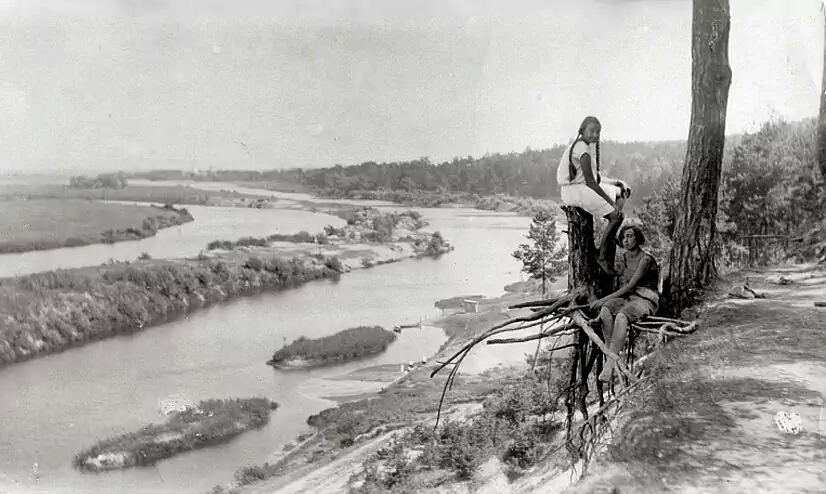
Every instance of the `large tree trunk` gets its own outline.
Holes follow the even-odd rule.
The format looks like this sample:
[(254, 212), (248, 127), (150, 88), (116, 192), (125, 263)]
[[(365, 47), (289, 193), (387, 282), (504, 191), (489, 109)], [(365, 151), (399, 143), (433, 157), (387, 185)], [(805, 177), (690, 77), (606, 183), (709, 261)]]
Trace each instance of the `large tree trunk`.
[(681, 206), (677, 215), (669, 261), (669, 268), (663, 289), (665, 311), (676, 315), (691, 304), (695, 298), (717, 275), (713, 257), (718, 206), (718, 194), (722, 165), (727, 104), (731, 75), (728, 59), (728, 42), (730, 26), (729, 0), (694, 0), (692, 31), (692, 108), (687, 150), (681, 182)]
[(826, 181), (826, 7), (822, 11), (824, 26), (824, 44), (823, 48), (824, 56), (824, 65), (822, 71), (822, 83), (820, 97), (820, 104), (818, 122), (817, 152), (818, 162), (822, 179)]

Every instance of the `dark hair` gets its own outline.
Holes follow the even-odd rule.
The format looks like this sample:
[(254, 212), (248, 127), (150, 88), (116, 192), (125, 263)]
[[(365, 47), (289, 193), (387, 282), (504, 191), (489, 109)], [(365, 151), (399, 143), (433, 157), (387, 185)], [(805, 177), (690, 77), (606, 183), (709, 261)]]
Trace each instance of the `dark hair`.
[[(574, 142), (569, 149), (569, 181), (572, 181), (576, 175), (576, 168), (573, 164), (572, 157), (573, 150), (576, 145), (581, 139), (588, 125), (593, 123), (601, 127), (601, 124), (597, 118), (593, 116), (586, 116), (583, 120), (579, 128), (577, 136)], [(600, 148), (599, 141), (595, 142), (596, 154), (596, 159), (597, 183), (600, 183)]]
[(639, 226), (635, 225), (626, 225), (621, 228), (618, 233), (616, 240), (617, 245), (622, 246), (622, 239), (626, 231), (630, 230), (634, 232), (635, 237), (637, 246), (641, 246), (645, 244), (646, 240), (642, 230)]

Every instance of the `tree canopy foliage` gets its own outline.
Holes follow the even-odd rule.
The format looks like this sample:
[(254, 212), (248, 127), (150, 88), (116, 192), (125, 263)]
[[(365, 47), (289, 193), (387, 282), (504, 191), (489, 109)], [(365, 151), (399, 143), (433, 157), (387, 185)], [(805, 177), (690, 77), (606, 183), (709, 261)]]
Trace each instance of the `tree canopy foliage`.
[[(197, 173), (174, 170), (157, 170), (131, 175), (136, 178), (160, 180), (186, 179), (210, 181), (246, 181), (298, 185), (322, 195), (344, 197), (360, 191), (384, 191), (476, 194), (485, 196), (499, 194), (537, 198), (553, 198), (558, 196), (558, 184), (556, 180), (556, 167), (566, 146), (560, 145), (541, 150), (527, 149), (520, 153), (515, 152), (487, 154), (479, 158), (467, 156), (436, 164), (426, 157), (408, 161), (378, 162), (370, 161), (350, 166), (337, 165), (323, 168), (256, 171), (252, 170), (213, 170)], [(684, 159), (686, 149), (684, 141), (640, 142), (625, 143), (606, 141), (601, 144), (602, 171), (606, 175), (622, 178), (639, 194), (644, 195), (651, 192), (662, 174)]]
[[(820, 255), (826, 243), (825, 238), (786, 243), (796, 237), (808, 238), (810, 232), (817, 231), (826, 211), (826, 192), (823, 178), (818, 169), (816, 149), (817, 122), (814, 118), (796, 122), (774, 120), (764, 123), (757, 132), (745, 134), (736, 144), (727, 144), (729, 159), (724, 160), (717, 223), (718, 262), (735, 264), (738, 256), (748, 254), (744, 238), (755, 235), (780, 236), (784, 241), (752, 243), (751, 249), (759, 248), (776, 252), (762, 252), (766, 261), (789, 259), (804, 260)], [(679, 171), (675, 169), (663, 175), (654, 192), (643, 199), (642, 205), (634, 210), (645, 228), (648, 249), (662, 260), (670, 248), (679, 201)]]
[(563, 274), (567, 268), (567, 249), (565, 245), (559, 246), (559, 235), (556, 224), (555, 217), (544, 212), (539, 212), (532, 220), (527, 237), (531, 243), (520, 244), (518, 248), (512, 255), (516, 260), (521, 262), (523, 266), (522, 271), (527, 273), (530, 277), (542, 281), (543, 294), (548, 283), (553, 283), (558, 275)]

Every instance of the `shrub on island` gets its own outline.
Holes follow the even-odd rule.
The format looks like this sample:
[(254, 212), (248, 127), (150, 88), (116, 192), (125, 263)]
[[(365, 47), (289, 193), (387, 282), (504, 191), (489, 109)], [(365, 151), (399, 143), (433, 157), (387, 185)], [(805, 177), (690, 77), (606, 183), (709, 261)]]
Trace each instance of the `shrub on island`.
[(396, 334), (379, 326), (360, 326), (347, 329), (333, 335), (317, 339), (299, 338), (288, 345), (276, 351), (268, 364), (281, 369), (292, 369), (313, 367), (338, 363), (378, 354), (386, 350), (389, 345), (396, 339)]
[(135, 432), (124, 434), (106, 439), (76, 455), (73, 463), (76, 468), (88, 471), (100, 471), (150, 465), (180, 453), (224, 442), (248, 430), (262, 427), (268, 423), (271, 411), (278, 408), (278, 404), (265, 398), (249, 398), (247, 399), (206, 400), (199, 403), (196, 407), (174, 412), (165, 424), (147, 426)]

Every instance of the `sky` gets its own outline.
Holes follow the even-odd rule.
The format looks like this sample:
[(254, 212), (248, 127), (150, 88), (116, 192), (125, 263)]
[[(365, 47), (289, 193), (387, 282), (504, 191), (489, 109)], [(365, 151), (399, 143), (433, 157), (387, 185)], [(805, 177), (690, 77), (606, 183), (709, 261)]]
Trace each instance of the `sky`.
[[(593, 114), (603, 122), (602, 139), (630, 141), (686, 139), (691, 107), (691, 0), (165, 0), (0, 0), (0, 171), (81, 173), (164, 168), (264, 169), (407, 160), (428, 156), (434, 163), (460, 156), (547, 148), (573, 138), (582, 117)], [(823, 60), (823, 21), (819, 0), (730, 0), (732, 23), (729, 54), (733, 75), (727, 115), (727, 133), (751, 131), (771, 117), (798, 119), (817, 115)]]

